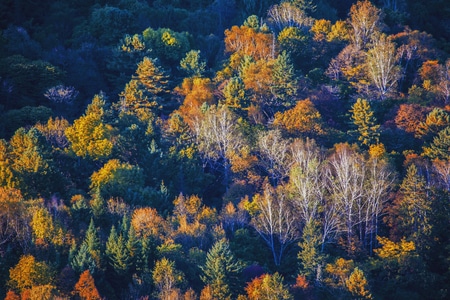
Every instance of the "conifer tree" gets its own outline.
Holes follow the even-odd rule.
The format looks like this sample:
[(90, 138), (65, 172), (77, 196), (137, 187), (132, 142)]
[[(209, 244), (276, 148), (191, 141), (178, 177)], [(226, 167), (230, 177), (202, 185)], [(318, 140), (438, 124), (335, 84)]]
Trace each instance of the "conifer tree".
[(214, 244), (207, 254), (205, 265), (201, 267), (203, 274), (201, 278), (205, 284), (209, 285), (212, 291), (213, 297), (219, 299), (230, 299), (233, 294), (237, 292), (239, 276), (243, 266), (240, 262), (236, 260), (229, 247), (228, 241), (224, 239), (221, 239)]
[(131, 265), (130, 260), (131, 260), (126, 243), (126, 241), (122, 233), (118, 234), (114, 226), (112, 226), (110, 234), (106, 243), (105, 253), (108, 259), (109, 264), (110, 264), (117, 275), (122, 276), (127, 274)]
[(271, 87), (271, 91), (273, 95), (273, 102), (274, 106), (291, 108), (295, 103), (297, 95), (298, 83), (297, 77), (289, 55), (284, 51), (278, 55), (274, 62), (272, 74), (273, 85), (272, 83)]
[(79, 281), (76, 283), (74, 291), (81, 299), (86, 300), (98, 300), (102, 299), (95, 285), (95, 282), (89, 270), (85, 270), (80, 276)]
[(379, 143), (379, 135), (378, 131), (380, 126), (375, 124), (376, 120), (373, 115), (370, 105), (367, 100), (358, 98), (355, 104), (353, 105), (351, 110), (353, 123), (357, 126), (357, 131), (359, 135), (357, 140), (361, 142), (361, 145), (368, 147), (375, 144)]

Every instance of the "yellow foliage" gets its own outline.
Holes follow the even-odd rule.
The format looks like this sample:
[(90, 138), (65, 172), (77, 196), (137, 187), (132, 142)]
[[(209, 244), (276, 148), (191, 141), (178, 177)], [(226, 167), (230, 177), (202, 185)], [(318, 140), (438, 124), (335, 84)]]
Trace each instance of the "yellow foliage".
[(404, 257), (408, 255), (416, 249), (413, 241), (409, 241), (409, 242), (404, 239), (397, 243), (392, 241), (385, 237), (377, 236), (377, 240), (382, 246), (381, 248), (373, 250), (380, 258), (387, 259), (398, 259)]
[(331, 31), (331, 22), (328, 20), (322, 19), (318, 19), (320, 20), (316, 20), (311, 28), (311, 32), (315, 33), (314, 34), (314, 40), (324, 40), (328, 36)]
[(374, 144), (370, 145), (369, 150), (369, 154), (372, 159), (379, 159), (386, 155), (386, 150), (383, 143), (377, 143), (379, 144)]
[(360, 269), (356, 267), (349, 277), (345, 282), (347, 288), (352, 294), (353, 295), (358, 297), (362, 297), (362, 299), (372, 299), (372, 296), (370, 292), (369, 292), (367, 288), (368, 284), (367, 280), (364, 275), (364, 274)]

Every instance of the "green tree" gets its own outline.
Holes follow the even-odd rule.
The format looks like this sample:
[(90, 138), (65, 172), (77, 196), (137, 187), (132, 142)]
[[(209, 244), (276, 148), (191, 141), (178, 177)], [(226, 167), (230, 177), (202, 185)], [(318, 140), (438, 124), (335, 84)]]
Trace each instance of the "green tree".
[(431, 229), (429, 220), (430, 210), (430, 202), (427, 195), (427, 184), (424, 177), (419, 172), (415, 164), (413, 164), (408, 167), (406, 175), (401, 184), (400, 187), (399, 193), (394, 202), (394, 206), (392, 207), (393, 213), (391, 224), (397, 236), (405, 236), (409, 239), (413, 239), (416, 243), (416, 246), (420, 244), (421, 239), (428, 235)]
[(275, 60), (273, 67), (272, 76), (272, 80), (271, 91), (273, 95), (273, 99), (272, 104), (276, 107), (285, 107), (289, 108), (294, 105), (297, 98), (298, 81), (295, 72), (295, 70), (286, 51), (282, 51)]
[[(124, 235), (122, 233), (118, 234), (114, 226), (112, 226), (106, 245), (105, 253), (108, 260), (109, 265), (113, 268), (114, 272), (121, 277), (127, 275), (130, 269), (131, 265), (131, 258)], [(129, 278), (122, 278), (127, 280)]]
[(181, 60), (190, 49), (190, 44), (189, 40), (190, 36), (187, 32), (176, 32), (170, 29), (166, 28), (160, 28), (156, 30), (151, 28), (147, 28), (142, 34), (145, 44), (148, 49), (152, 49), (152, 53), (157, 57), (161, 58), (161, 60), (169, 64), (175, 65)]
[(319, 279), (321, 266), (324, 260), (324, 255), (320, 252), (320, 248), (322, 243), (322, 239), (317, 222), (313, 221), (307, 223), (303, 229), (301, 240), (298, 244), (300, 250), (297, 255), (299, 261), (300, 269), (300, 274), (306, 277), (310, 282), (316, 280), (314, 279)]
[(207, 254), (205, 265), (200, 267), (204, 274), (200, 277), (205, 284), (209, 285), (212, 291), (213, 297), (219, 299), (231, 299), (231, 296), (238, 292), (239, 275), (243, 267), (241, 263), (235, 259), (235, 258), (229, 247), (228, 241), (224, 239), (221, 239), (214, 244)]
[(370, 147), (371, 145), (378, 144), (379, 140), (379, 129), (380, 125), (376, 125), (376, 120), (371, 109), (370, 105), (368, 101), (364, 99), (358, 98), (354, 104), (351, 109), (353, 122), (357, 127), (358, 137), (358, 141), (360, 141), (362, 146)]
[(193, 76), (200, 77), (205, 72), (206, 66), (206, 62), (201, 59), (200, 54), (200, 50), (192, 50), (188, 52), (187, 52), (185, 57), (180, 61), (180, 66), (182, 70), (186, 72), (189, 76)]
[(129, 203), (135, 202), (140, 200), (140, 194), (144, 187), (144, 177), (143, 170), (137, 166), (131, 165), (127, 163), (123, 163), (116, 159), (112, 159), (105, 163), (101, 169), (93, 173), (90, 179), (91, 179), (90, 189), (92, 194), (98, 193), (103, 199), (109, 199), (113, 197), (119, 197)]
[(102, 267), (101, 245), (97, 230), (94, 223), (93, 219), (91, 219), (89, 226), (86, 232), (85, 237), (78, 250), (76, 248), (71, 251), (72, 253), (70, 263), (74, 270), (81, 272), (88, 270), (93, 274)]

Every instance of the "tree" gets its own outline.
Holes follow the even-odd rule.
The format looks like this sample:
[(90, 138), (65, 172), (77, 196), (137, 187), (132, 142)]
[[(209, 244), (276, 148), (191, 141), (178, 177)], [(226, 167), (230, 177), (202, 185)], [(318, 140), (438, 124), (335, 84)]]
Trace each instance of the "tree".
[(79, 250), (73, 249), (70, 259), (71, 259), (70, 263), (75, 271), (82, 272), (88, 269), (92, 275), (96, 271), (102, 267), (103, 263), (102, 261), (100, 239), (92, 217), (83, 241), (80, 246)]
[(10, 279), (8, 283), (10, 287), (20, 292), (30, 289), (36, 286), (51, 284), (53, 283), (54, 276), (53, 271), (50, 266), (49, 266), (44, 262), (37, 261), (34, 256), (30, 255), (22, 255), (18, 263), (9, 271)]
[(16, 243), (21, 246), (23, 250), (27, 249), (31, 240), (31, 232), (30, 223), (31, 215), (29, 205), (25, 202), (20, 190), (4, 187), (0, 187), (0, 249), (4, 250), (8, 247)]
[(137, 166), (131, 165), (127, 163), (123, 163), (116, 159), (111, 159), (103, 165), (101, 169), (93, 173), (90, 178), (90, 188), (92, 194), (99, 194), (102, 198), (107, 199), (118, 197), (129, 203), (138, 202), (140, 197), (139, 194), (144, 187), (144, 179), (143, 170)]
[(427, 194), (427, 184), (424, 177), (420, 174), (416, 165), (412, 164), (408, 167), (406, 175), (401, 183), (398, 195), (394, 201), (394, 204), (391, 211), (390, 222), (394, 233), (398, 236), (404, 236), (414, 241), (418, 244), (425, 236), (429, 234), (430, 230), (429, 214), (431, 209)]
[(111, 156), (113, 145), (112, 140), (112, 127), (104, 123), (106, 111), (106, 100), (104, 94), (99, 94), (94, 97), (91, 103), (87, 108), (85, 114), (81, 117), (75, 120), (72, 126), (68, 127), (65, 131), (66, 136), (70, 144), (70, 150), (77, 156), (85, 158), (90, 158), (94, 160), (101, 160)]
[(416, 130), (416, 136), (426, 141), (430, 141), (434, 137), (443, 129), (450, 125), (450, 114), (446, 111), (440, 108), (434, 108), (427, 116), (425, 121), (421, 122)]
[(106, 245), (105, 253), (109, 263), (113, 269), (115, 273), (121, 277), (127, 275), (130, 269), (131, 265), (131, 260), (132, 258), (126, 243), (123, 233), (117, 234), (116, 230), (114, 226), (112, 226)]
[(221, 239), (214, 244), (208, 252), (207, 255), (205, 265), (200, 267), (204, 274), (201, 277), (204, 283), (210, 287), (212, 296), (216, 299), (230, 299), (232, 295), (238, 292), (237, 287), (238, 289), (239, 276), (243, 267), (241, 263), (235, 259), (235, 258), (229, 247), (228, 241), (224, 239)]
[(200, 59), (200, 50), (192, 50), (188, 52), (187, 52), (185, 57), (180, 61), (180, 65), (181, 69), (185, 71), (188, 75), (189, 76), (201, 77), (202, 75), (205, 71), (206, 66), (206, 62)]
[(231, 165), (230, 159), (232, 155), (240, 152), (245, 145), (244, 137), (236, 124), (236, 119), (232, 112), (225, 106), (219, 107), (211, 106), (205, 113), (202, 119), (198, 119), (194, 124), (194, 131), (198, 148), (202, 156), (211, 167), (221, 166), (224, 186), (227, 187), (230, 181)]
[(61, 246), (64, 242), (64, 238), (62, 229), (59, 225), (54, 222), (52, 217), (46, 208), (42, 207), (37, 209), (33, 212), (33, 216), (31, 222), (31, 226), (33, 233), (34, 241), (36, 245), (43, 245), (44, 247), (50, 244)]
[(368, 0), (358, 1), (355, 5), (354, 3), (350, 9), (348, 22), (350, 26), (350, 38), (352, 42), (358, 49), (362, 49), (370, 42), (373, 37), (373, 34), (381, 29), (382, 23), (382, 11), (376, 7)]
[(358, 98), (354, 104), (351, 110), (353, 123), (357, 126), (357, 130), (359, 134), (358, 139), (363, 146), (370, 147), (371, 145), (378, 144), (379, 140), (379, 129), (380, 125), (375, 124), (376, 120), (373, 115), (373, 112), (368, 101), (364, 99)]
[(281, 183), (288, 175), (291, 164), (291, 158), (289, 154), (289, 141), (282, 138), (280, 130), (270, 130), (272, 131), (262, 132), (258, 135), (257, 146), (260, 153), (259, 157), (259, 161), (262, 166), (275, 186)]
[(298, 82), (297, 77), (289, 56), (285, 50), (279, 54), (275, 60), (273, 65), (271, 90), (274, 99), (271, 102), (273, 107), (285, 107), (289, 108), (293, 106), (296, 100), (298, 87)]
[(184, 281), (184, 275), (179, 271), (175, 268), (175, 262), (171, 261), (164, 257), (160, 260), (156, 261), (155, 266), (152, 273), (152, 277), (157, 289), (159, 294), (157, 299), (168, 300), (175, 299), (171, 295), (177, 291), (177, 287)]
[(46, 196), (55, 191), (54, 183), (57, 182), (56, 171), (55, 165), (52, 163), (51, 152), (44, 138), (36, 128), (27, 129), (19, 128), (9, 142), (11, 146), (9, 156), (11, 163), (10, 167), (16, 183), (11, 187), (17, 187), (27, 196)]
[(251, 224), (267, 244), (272, 253), (275, 265), (279, 266), (287, 247), (299, 239), (299, 234), (297, 226), (297, 221), (292, 208), (292, 203), (287, 197), (281, 186), (275, 189), (266, 184), (262, 194), (257, 194), (253, 197), (252, 202), (246, 204), (247, 208), (251, 216)]
[(80, 276), (80, 277), (77, 283), (75, 284), (74, 293), (84, 300), (98, 300), (102, 299), (95, 285), (95, 282), (89, 270), (85, 270)]
[(433, 137), (433, 142), (427, 147), (423, 147), (423, 155), (428, 157), (432, 159), (441, 159), (446, 160), (450, 159), (450, 126), (445, 127), (445, 128), (438, 132), (437, 136)]
[(148, 207), (144, 207), (142, 208), (137, 208), (133, 211), (131, 221), (131, 225), (134, 229), (138, 238), (147, 238), (152, 237), (158, 239), (162, 238), (166, 232), (165, 223), (164, 219), (159, 215), (156, 209)]
[(286, 131), (290, 134), (295, 136), (300, 135), (309, 137), (323, 134), (324, 132), (321, 115), (314, 105), (310, 99), (307, 99), (298, 101), (296, 105), (292, 108), (284, 112), (278, 112), (275, 114), (273, 124), (280, 127)]
[(297, 5), (291, 1), (284, 1), (279, 4), (272, 5), (267, 13), (269, 22), (276, 31), (279, 32), (287, 27), (295, 27), (301, 29), (303, 29), (311, 27), (313, 20), (312, 18), (308, 16), (304, 8)]
[(367, 52), (366, 61), (369, 81), (375, 91), (376, 97), (381, 100), (384, 100), (395, 91), (400, 74), (400, 69), (397, 64), (396, 51), (395, 46), (385, 34), (374, 37), (373, 44)]
[(258, 28), (253, 28), (245, 25), (239, 26), (234, 26), (230, 29), (225, 29), (225, 40), (224, 38), (226, 52), (231, 53), (239, 53), (250, 56), (256, 60), (273, 58), (275, 55), (275, 51), (273, 43), (273, 38), (272, 34)]
[(337, 147), (336, 152), (329, 161), (329, 166), (326, 172), (328, 190), (331, 198), (338, 206), (338, 210), (342, 212), (341, 218), (340, 229), (347, 233), (347, 245), (350, 250), (353, 246), (355, 225), (359, 222), (364, 210), (363, 195), (363, 189), (365, 173), (365, 165), (361, 156), (351, 149), (348, 145), (344, 144)]
[(247, 287), (245, 289), (247, 293), (249, 300), (262, 300), (279, 299), (283, 299), (288, 300), (293, 298), (288, 289), (283, 282), (283, 277), (278, 273), (273, 274), (264, 274), (248, 283)]
[(366, 278), (365, 277), (363, 272), (357, 267), (355, 267), (355, 268), (348, 278), (345, 282), (347, 288), (352, 295), (358, 297), (362, 297), (362, 299), (372, 299), (372, 296), (368, 289), (368, 283)]

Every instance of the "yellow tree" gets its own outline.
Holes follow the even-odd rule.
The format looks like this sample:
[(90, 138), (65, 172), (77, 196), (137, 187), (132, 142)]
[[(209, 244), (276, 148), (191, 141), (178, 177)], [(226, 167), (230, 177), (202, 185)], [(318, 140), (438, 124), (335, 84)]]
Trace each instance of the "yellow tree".
[(382, 14), (381, 10), (376, 7), (368, 0), (359, 1), (350, 8), (349, 18), (348, 21), (350, 29), (350, 38), (353, 44), (359, 49), (363, 49), (370, 41), (374, 33), (380, 30), (382, 25)]
[(14, 267), (10, 269), (9, 274), (9, 286), (16, 290), (20, 292), (30, 289), (36, 286), (48, 285), (53, 283), (54, 275), (52, 269), (44, 262), (37, 261), (34, 256), (30, 255), (22, 255), (18, 263)]
[(106, 158), (111, 155), (113, 146), (112, 139), (112, 126), (105, 124), (106, 104), (105, 97), (102, 93), (94, 97), (83, 116), (75, 120), (72, 126), (68, 127), (65, 131), (66, 136), (70, 144), (70, 150), (77, 156), (85, 158), (90, 158), (94, 160), (100, 160)]

